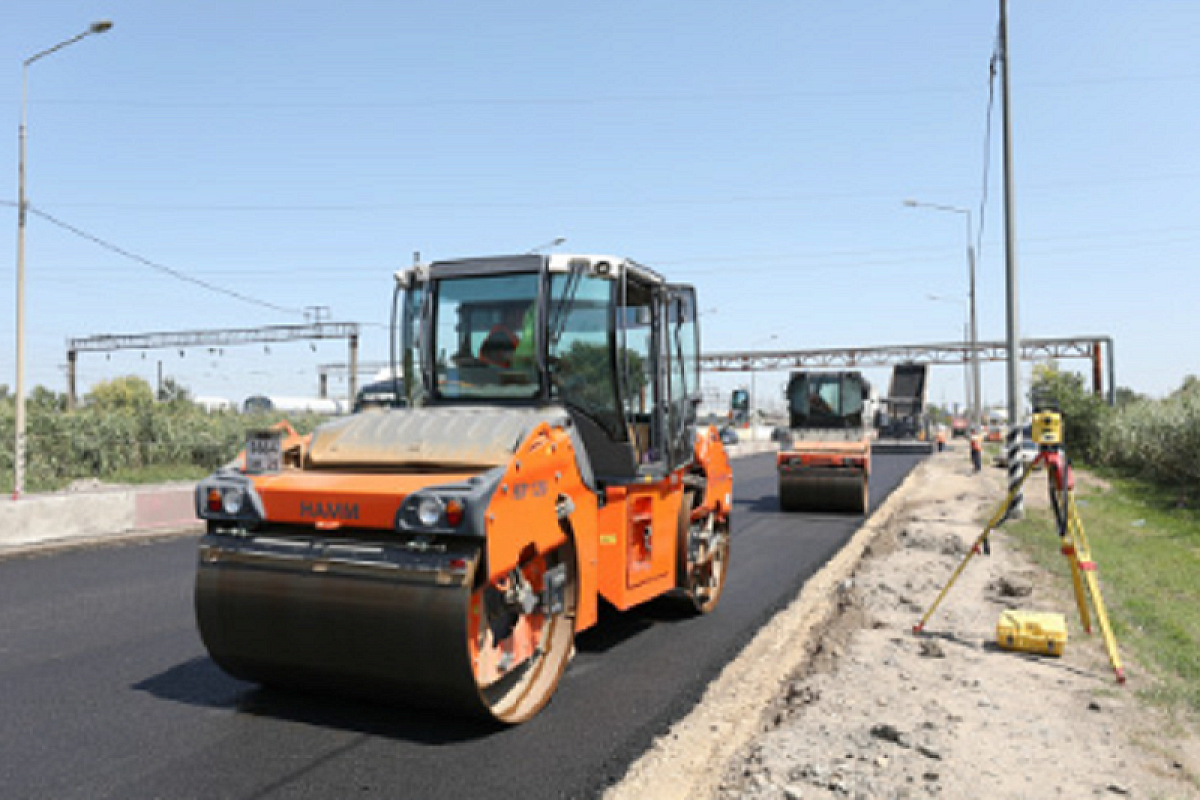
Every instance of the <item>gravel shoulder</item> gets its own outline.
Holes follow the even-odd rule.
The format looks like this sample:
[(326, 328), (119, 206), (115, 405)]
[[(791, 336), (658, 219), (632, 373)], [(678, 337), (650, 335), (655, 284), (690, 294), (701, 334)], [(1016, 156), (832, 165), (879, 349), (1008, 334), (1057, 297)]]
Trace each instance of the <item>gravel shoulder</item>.
[[(971, 472), (964, 446), (959, 443), (924, 462), (785, 611), (765, 627), (711, 687), (696, 710), (666, 733), (605, 796), (609, 800), (657, 798), (910, 798), (930, 796), (1007, 798), (1086, 797), (1200, 798), (1200, 739), (1182, 723), (1139, 701), (1137, 691), (1153, 679), (1123, 650), (1128, 683), (1117, 685), (1101, 637), (1082, 632), (1071, 589), (1023, 558), (1007, 541), (1002, 529), (992, 534), (992, 555), (973, 558), (919, 637), (911, 631), (953, 573), (1004, 495), (1002, 471)], [(1071, 626), (1066, 652), (1061, 658), (1012, 653), (995, 647), (996, 622), (1005, 608), (1062, 612)], [(1045, 501), (1035, 489), (1026, 496), (1029, 504)]]

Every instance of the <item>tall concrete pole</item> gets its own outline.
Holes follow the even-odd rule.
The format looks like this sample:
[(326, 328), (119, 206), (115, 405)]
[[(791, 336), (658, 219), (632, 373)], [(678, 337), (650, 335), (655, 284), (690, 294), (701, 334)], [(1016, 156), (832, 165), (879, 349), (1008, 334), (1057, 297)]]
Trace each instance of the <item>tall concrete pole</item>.
[(22, 73), (22, 88), (19, 133), (17, 260), (16, 267), (16, 341), (14, 469), (13, 500), (19, 499), (24, 491), (26, 454), (25, 355), (25, 235), (27, 219), (26, 182), (26, 133), (28, 78), (29, 59), (24, 63)]
[[(1000, 0), (1000, 19), (999, 44), (1002, 69), (1004, 201), (1005, 217), (1007, 325), (1007, 376), (1008, 410), (1007, 455), (1009, 492), (1017, 490), (1022, 474), (1021, 447), (1023, 415), (1020, 370), (1019, 301), (1015, 227), (1010, 90), (1010, 64), (1007, 23), (1007, 0)], [(1017, 491), (1009, 509), (1009, 518), (1021, 518), (1023, 514), (1023, 495)]]
[(26, 193), (26, 157), (28, 78), (29, 67), (38, 60), (79, 41), (88, 36), (105, 32), (113, 27), (111, 22), (104, 20), (94, 23), (85, 31), (70, 39), (63, 41), (24, 60), (22, 70), (22, 85), (19, 130), (17, 265), (16, 290), (16, 358), (14, 472), (13, 500), (19, 499), (24, 491), (26, 459), (25, 348), (25, 239), (28, 205)]

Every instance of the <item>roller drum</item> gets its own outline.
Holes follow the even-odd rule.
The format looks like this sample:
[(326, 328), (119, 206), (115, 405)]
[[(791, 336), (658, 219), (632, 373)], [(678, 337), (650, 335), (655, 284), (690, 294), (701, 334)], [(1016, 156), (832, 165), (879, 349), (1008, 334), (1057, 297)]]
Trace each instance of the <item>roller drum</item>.
[(529, 719), (550, 700), (573, 651), (574, 623), (578, 595), (574, 549), (569, 542), (548, 554), (536, 554), (491, 584), (481, 579), (482, 541), (452, 540), (420, 544), (242, 533), (234, 536), (209, 533), (201, 542), (195, 599), (200, 636), (214, 661), (233, 676), (258, 683), (437, 709), (515, 724)]
[(832, 511), (858, 513), (865, 513), (868, 505), (868, 481), (865, 473), (859, 469), (842, 469), (814, 468), (781, 473), (779, 477), (779, 498), (781, 508), (786, 511)]
[(468, 617), (470, 582), (480, 553), (476, 547), (435, 554), (410, 553), (384, 545), (334, 543), (316, 538), (300, 540), (206, 536), (201, 545), (195, 600), (200, 636), (214, 661), (233, 676), (261, 684), (350, 694), (397, 703), (448, 708), (467, 713), (486, 711), (474, 681), (468, 647)]

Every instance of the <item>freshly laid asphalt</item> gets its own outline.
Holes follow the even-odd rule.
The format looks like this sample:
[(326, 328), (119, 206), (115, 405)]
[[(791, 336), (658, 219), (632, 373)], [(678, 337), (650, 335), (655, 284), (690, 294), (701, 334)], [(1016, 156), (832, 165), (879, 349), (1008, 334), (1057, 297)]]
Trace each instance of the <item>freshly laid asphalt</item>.
[[(224, 675), (208, 658), (196, 632), (191, 604), (196, 552), (195, 537), (7, 558), (0, 568), (0, 796), (18, 798), (276, 798), (391, 797), (449, 798), (508, 796), (524, 799), (598, 796), (672, 722), (687, 713), (720, 670), (853, 534), (863, 518), (831, 514), (784, 514), (778, 511), (773, 455), (737, 459), (731, 564), (726, 591), (716, 612), (699, 618), (680, 613), (678, 604), (661, 600), (623, 614), (607, 609), (598, 626), (577, 638), (577, 654), (550, 705), (529, 723), (511, 729), (369, 704), (267, 691)], [(872, 509), (884, 501), (922, 457), (908, 454), (876, 454), (872, 482)]]

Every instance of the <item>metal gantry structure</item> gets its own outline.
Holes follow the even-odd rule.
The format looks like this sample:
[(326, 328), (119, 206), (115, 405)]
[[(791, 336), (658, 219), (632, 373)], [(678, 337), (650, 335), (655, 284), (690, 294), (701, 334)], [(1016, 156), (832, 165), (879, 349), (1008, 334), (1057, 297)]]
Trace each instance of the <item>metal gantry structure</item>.
[(132, 350), (183, 349), (199, 347), (222, 347), (261, 343), (266, 344), (305, 340), (344, 339), (348, 341), (348, 356), (350, 382), (348, 392), (352, 402), (355, 393), (358, 357), (359, 327), (358, 323), (313, 322), (304, 324), (268, 326), (253, 328), (181, 331), (132, 334), (108, 334), (67, 340), (68, 402), (72, 408), (76, 402), (76, 368), (79, 354)]
[[(706, 353), (700, 357), (701, 369), (710, 372), (748, 372), (799, 369), (827, 369), (886, 367), (907, 363), (934, 365), (964, 366), (970, 363), (972, 348), (967, 341), (926, 344), (829, 348), (800, 350), (739, 351)], [(1093, 390), (1097, 394), (1105, 394), (1104, 372), (1107, 368), (1107, 399), (1110, 404), (1115, 403), (1115, 362), (1112, 339), (1108, 336), (1077, 336), (1058, 338), (1028, 338), (1021, 341), (1021, 360), (1032, 362), (1062, 359), (1086, 359), (1092, 363)], [(346, 367), (345, 363), (325, 364), (318, 367), (320, 397), (326, 397), (329, 376), (354, 376), (355, 372), (373, 372), (389, 369), (389, 363), (372, 361)], [(1007, 342), (985, 341), (976, 343), (979, 361), (1004, 362), (1008, 358)]]
[[(795, 350), (708, 353), (700, 357), (702, 369), (715, 372), (736, 372), (826, 368), (887, 367), (905, 363), (961, 366), (970, 363), (972, 348), (968, 342), (946, 342), (929, 344)], [(1020, 359), (1024, 361), (1042, 361), (1056, 359), (1083, 358), (1092, 362), (1093, 391), (1098, 394), (1104, 393), (1104, 366), (1108, 373), (1108, 402), (1115, 403), (1115, 362), (1112, 339), (1106, 335), (1062, 338), (1028, 338), (1020, 340)], [(1008, 357), (1007, 342), (980, 341), (976, 344), (979, 361), (1004, 362)]]

